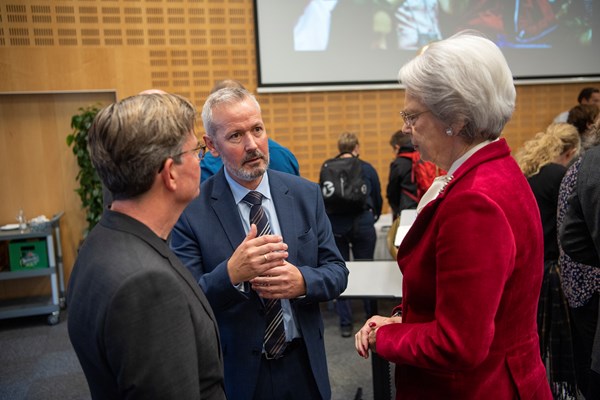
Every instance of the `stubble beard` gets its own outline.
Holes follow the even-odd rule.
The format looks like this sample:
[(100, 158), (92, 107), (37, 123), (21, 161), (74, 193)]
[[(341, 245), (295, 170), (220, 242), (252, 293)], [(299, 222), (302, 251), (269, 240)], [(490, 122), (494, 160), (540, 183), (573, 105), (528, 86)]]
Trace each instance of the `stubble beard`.
[[(270, 160), (268, 154), (264, 154), (259, 149), (251, 153), (247, 153), (242, 162), (241, 166), (235, 166), (230, 163), (228, 159), (221, 157), (224, 164), (230, 174), (241, 180), (250, 182), (264, 175), (268, 168)], [(255, 158), (260, 158), (264, 162), (257, 166), (248, 168), (246, 162)]]

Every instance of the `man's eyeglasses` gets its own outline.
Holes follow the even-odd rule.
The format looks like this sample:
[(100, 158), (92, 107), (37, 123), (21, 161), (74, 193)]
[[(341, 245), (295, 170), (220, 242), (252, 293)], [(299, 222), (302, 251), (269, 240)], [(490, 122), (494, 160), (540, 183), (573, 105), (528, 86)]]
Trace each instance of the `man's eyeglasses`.
[(199, 143), (198, 144), (198, 145), (192, 149), (181, 152), (172, 156), (172, 158), (175, 158), (183, 155), (187, 153), (192, 153), (196, 155), (199, 160), (202, 160), (205, 154), (207, 146), (205, 144)]
[(410, 113), (410, 114), (404, 111), (400, 111), (400, 114), (403, 119), (405, 125), (410, 128), (411, 127), (415, 124), (419, 116), (424, 113), (430, 112), (430, 110), (427, 110), (423, 111), (414, 113)]
[[(169, 157), (170, 158), (176, 158), (186, 154), (187, 153), (191, 153), (195, 155), (200, 162), (203, 158), (205, 154), (207, 146), (205, 144), (199, 143), (198, 144), (198, 145), (192, 149), (184, 151), (181, 152)], [(163, 170), (165, 162), (164, 163), (164, 160), (159, 169), (159, 173)]]

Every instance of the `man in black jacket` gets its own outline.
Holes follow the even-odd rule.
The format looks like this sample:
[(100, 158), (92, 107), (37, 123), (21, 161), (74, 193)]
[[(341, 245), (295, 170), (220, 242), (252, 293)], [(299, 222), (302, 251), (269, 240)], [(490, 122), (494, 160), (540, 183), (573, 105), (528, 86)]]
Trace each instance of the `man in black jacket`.
[[(596, 170), (600, 164), (600, 144), (586, 151), (582, 159), (575, 189), (569, 200), (567, 212), (559, 233), (559, 239), (563, 249), (570, 258), (577, 262), (600, 268), (600, 176)], [(587, 393), (584, 393), (586, 399), (600, 399), (600, 330), (597, 326), (593, 346), (590, 375)]]

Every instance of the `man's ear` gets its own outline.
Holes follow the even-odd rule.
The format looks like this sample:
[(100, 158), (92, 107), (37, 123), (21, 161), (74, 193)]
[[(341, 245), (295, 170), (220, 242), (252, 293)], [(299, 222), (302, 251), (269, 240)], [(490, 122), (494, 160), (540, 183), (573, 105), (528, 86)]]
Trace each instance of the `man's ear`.
[(210, 137), (211, 136), (209, 136), (205, 134), (203, 137), (203, 139), (208, 149), (214, 157), (219, 157), (219, 153), (214, 144), (214, 143)]
[(172, 191), (176, 189), (178, 174), (177, 168), (174, 168), (175, 163), (172, 158), (168, 158), (165, 162), (162, 170), (159, 174), (167, 190)]

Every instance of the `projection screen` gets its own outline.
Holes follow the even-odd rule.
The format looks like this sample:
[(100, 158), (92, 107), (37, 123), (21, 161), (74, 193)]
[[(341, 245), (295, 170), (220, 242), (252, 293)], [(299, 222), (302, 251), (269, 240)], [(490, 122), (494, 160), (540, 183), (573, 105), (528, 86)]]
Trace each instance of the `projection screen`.
[(600, 19), (594, 13), (593, 0), (454, 0), (255, 0), (255, 13), (259, 91), (276, 91), (280, 89), (311, 90), (322, 87), (397, 85), (396, 75), (401, 66), (416, 55), (418, 50), (429, 42), (445, 38), (463, 29), (476, 29), (497, 43), (507, 58), (515, 79), (543, 82), (577, 80), (600, 81), (600, 40), (593, 36)]

